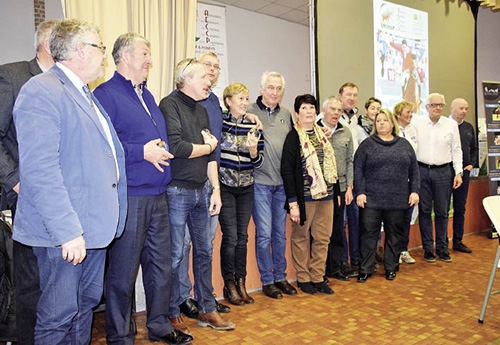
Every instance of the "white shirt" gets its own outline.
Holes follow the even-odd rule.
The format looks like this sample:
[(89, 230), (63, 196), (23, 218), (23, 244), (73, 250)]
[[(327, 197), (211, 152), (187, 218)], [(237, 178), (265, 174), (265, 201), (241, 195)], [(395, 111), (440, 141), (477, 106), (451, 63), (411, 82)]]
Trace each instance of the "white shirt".
[(462, 151), (459, 131), (457, 122), (448, 118), (441, 116), (437, 123), (433, 123), (429, 116), (414, 116), (411, 124), (417, 129), (417, 160), (425, 164), (434, 165), (441, 165), (452, 162), (456, 174), (463, 172), (462, 163)]
[(417, 131), (415, 127), (410, 124), (404, 127), (400, 126), (399, 127), (400, 131), (399, 136), (402, 137), (406, 138), (412, 146), (415, 151), (416, 154), (417, 152), (418, 147), (417, 136)]
[(348, 115), (345, 110), (343, 112), (339, 120), (340, 123), (344, 126), (348, 128), (351, 132), (353, 140), (353, 152), (357, 152), (356, 151), (359, 145), (358, 140), (358, 121), (357, 110), (358, 109), (354, 108), (355, 112), (350, 119)]

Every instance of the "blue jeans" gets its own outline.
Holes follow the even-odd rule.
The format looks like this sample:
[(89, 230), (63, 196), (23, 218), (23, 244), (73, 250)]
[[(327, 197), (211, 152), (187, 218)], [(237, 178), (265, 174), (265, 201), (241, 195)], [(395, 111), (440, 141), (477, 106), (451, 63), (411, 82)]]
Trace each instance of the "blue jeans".
[(419, 223), (424, 251), (429, 252), (433, 252), (433, 235), (432, 210), (434, 205), (436, 240), (436, 253), (438, 254), (443, 251), (447, 251), (447, 242), (448, 215), (450, 199), (452, 191), (453, 173), (451, 166), (447, 165), (443, 167), (431, 169), (423, 166), (419, 166), (421, 183), (420, 192), (419, 213)]
[(347, 262), (349, 257), (351, 264), (357, 264), (359, 260), (359, 244), (360, 240), (359, 227), (359, 209), (356, 203), (357, 194), (353, 193), (354, 200), (350, 204), (345, 207), (346, 212), (344, 220), (344, 232), (346, 232), (345, 226), (346, 222), (348, 226), (348, 243), (347, 242), (347, 237), (344, 235), (344, 253), (342, 257), (342, 262)]
[(87, 250), (87, 255), (84, 261), (76, 266), (62, 259), (62, 248), (33, 247), (33, 251), (36, 257), (40, 275), (40, 285), (41, 293), (37, 307), (37, 320), (35, 328), (35, 343), (42, 345), (90, 344), (93, 313), (92, 309), (99, 304), (103, 291), (104, 269), (106, 250), (102, 249)]
[(453, 244), (457, 244), (462, 242), (464, 231), (465, 214), (466, 208), (466, 204), (468, 193), (470, 181), (470, 171), (464, 170), (462, 178), (463, 184), (458, 188), (453, 190), (453, 207), (454, 211), (453, 216)]
[(180, 290), (179, 277), (188, 272), (180, 272), (180, 263), (184, 256), (184, 246), (186, 227), (188, 228), (193, 246), (193, 262), (194, 284), (195, 295), (198, 299), (200, 313), (209, 313), (215, 311), (216, 307), (214, 298), (212, 294), (213, 289), (212, 282), (212, 256), (213, 246), (211, 233), (209, 227), (210, 222), (208, 193), (205, 187), (198, 189), (186, 189), (173, 186), (168, 186), (167, 191), (170, 202), (169, 212), (171, 233), (172, 251), (172, 284), (170, 308), (170, 317), (176, 317), (180, 315), (179, 305), (183, 302), (180, 297)]
[(222, 206), (219, 218), (222, 233), (222, 237), (220, 253), (221, 263), (221, 271), (224, 282), (229, 281), (233, 281), (240, 278), (246, 278), (248, 230), (248, 224), (250, 220), (254, 195), (254, 189), (253, 185), (245, 187), (231, 187), (221, 184), (221, 192)]
[(360, 274), (369, 274), (373, 273), (375, 264), (375, 257), (378, 239), (380, 234), (380, 229), (383, 221), (385, 234), (384, 259), (384, 265), (386, 270), (396, 271), (399, 266), (399, 257), (402, 237), (403, 237), (406, 209), (392, 210), (379, 210), (366, 207), (359, 209), (360, 213), (360, 266), (359, 270)]
[(156, 338), (162, 337), (172, 331), (173, 327), (168, 319), (171, 285), (171, 251), (170, 226), (168, 216), (168, 197), (165, 193), (160, 195), (144, 196), (129, 196), (127, 219), (123, 235), (112, 243), (108, 252), (108, 264), (106, 272), (106, 339), (108, 344), (134, 344), (135, 334), (130, 329), (132, 306), (132, 302), (139, 264), (142, 268), (142, 275), (146, 298), (147, 319), (146, 324), (150, 336)]
[(284, 208), (286, 201), (286, 197), (283, 185), (273, 186), (254, 183), (254, 205), (252, 214), (256, 228), (256, 252), (257, 262), (261, 278), (262, 285), (267, 285), (286, 280), (286, 260), (285, 256), (286, 244), (286, 220), (287, 212)]
[[(188, 229), (186, 228), (184, 243), (183, 253), (183, 257), (180, 263), (179, 270), (179, 274), (180, 296), (181, 303), (191, 297), (192, 284), (189, 275), (189, 257), (191, 249), (191, 237)], [(209, 227), (210, 235), (213, 241), (215, 237), (219, 216), (220, 215), (211, 216)], [(212, 192), (212, 188), (210, 183), (208, 180), (205, 186), (207, 189), (207, 197), (209, 201)], [(194, 299), (198, 300), (199, 297), (195, 294)]]

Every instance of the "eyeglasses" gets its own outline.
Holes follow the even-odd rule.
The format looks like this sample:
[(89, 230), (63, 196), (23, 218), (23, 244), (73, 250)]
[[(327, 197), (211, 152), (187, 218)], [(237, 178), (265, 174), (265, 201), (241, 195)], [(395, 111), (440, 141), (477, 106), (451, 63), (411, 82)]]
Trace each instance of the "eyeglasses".
[(427, 105), (430, 106), (432, 108), (445, 108), (443, 107), (447, 104), (443, 103), (431, 103)]
[(220, 70), (220, 66), (217, 64), (213, 64), (210, 62), (207, 61), (202, 64), (207, 68), (214, 68), (216, 70)]
[(106, 52), (106, 46), (102, 45), (99, 45), (95, 43), (88, 42), (84, 42), (84, 44), (88, 45), (95, 48), (100, 49), (103, 54), (107, 53)]
[(181, 75), (185, 73), (184, 72), (188, 66), (192, 64), (192, 63), (196, 61), (197, 60), (193, 58), (192, 57), (182, 70), (181, 73)]

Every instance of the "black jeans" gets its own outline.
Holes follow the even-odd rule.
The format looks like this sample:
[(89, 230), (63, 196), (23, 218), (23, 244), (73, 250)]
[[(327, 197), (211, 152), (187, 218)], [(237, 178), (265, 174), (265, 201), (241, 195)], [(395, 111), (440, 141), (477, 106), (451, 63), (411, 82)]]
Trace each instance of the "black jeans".
[(340, 205), (339, 205), (337, 196), (334, 196), (334, 204), (333, 227), (332, 233), (328, 247), (328, 253), (326, 263), (326, 275), (329, 276), (333, 275), (335, 273), (339, 273), (341, 269), (341, 265), (342, 257), (344, 250), (344, 237), (345, 235), (343, 226), (344, 222), (345, 196), (345, 192), (341, 192), (340, 197)]
[(359, 208), (360, 212), (360, 274), (368, 273), (373, 273), (374, 269), (376, 249), (382, 223), (383, 221), (385, 234), (384, 259), (384, 265), (386, 270), (397, 270), (399, 265), (399, 257), (402, 239), (404, 232), (406, 209), (390, 210), (378, 210), (365, 207), (366, 208)]
[(457, 244), (463, 241), (464, 230), (465, 215), (466, 207), (466, 203), (468, 194), (470, 179), (470, 171), (464, 170), (462, 178), (463, 183), (460, 187), (452, 190), (453, 198), (453, 244)]
[(253, 185), (246, 187), (231, 187), (221, 184), (221, 194), (222, 206), (219, 217), (219, 221), (222, 233), (222, 237), (220, 254), (222, 278), (226, 281), (246, 277), (247, 250), (248, 234), (247, 230), (253, 207), (254, 189)]
[(13, 246), (14, 276), (14, 289), (16, 304), (16, 325), (19, 344), (28, 345), (34, 344), (34, 333), (37, 317), (37, 305), (41, 294), (40, 290), (39, 269), (37, 263), (37, 259), (33, 251), (33, 247), (27, 246), (14, 240)]

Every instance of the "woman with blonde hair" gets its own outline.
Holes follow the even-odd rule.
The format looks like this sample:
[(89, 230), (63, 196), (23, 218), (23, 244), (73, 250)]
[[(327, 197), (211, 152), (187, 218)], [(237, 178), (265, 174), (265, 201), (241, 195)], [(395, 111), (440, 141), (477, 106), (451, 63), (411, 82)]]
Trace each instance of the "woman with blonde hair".
[(354, 159), (354, 187), (357, 194), (356, 202), (360, 209), (360, 266), (358, 282), (363, 283), (372, 275), (374, 268), (376, 247), (382, 222), (384, 224), (385, 238), (384, 258), (385, 276), (387, 280), (394, 280), (399, 267), (399, 254), (404, 230), (406, 210), (418, 203), (420, 182), (419, 170), (414, 149), (406, 139), (399, 137), (399, 127), (393, 114), (388, 109), (383, 109), (375, 116), (375, 123), (372, 135), (361, 143), (356, 152)]
[(264, 142), (261, 134), (254, 123), (245, 116), (249, 103), (249, 89), (241, 83), (233, 83), (226, 87), (223, 93), (224, 103), (228, 110), (223, 116), (223, 125), (220, 145), (221, 149), (221, 156), (219, 174), (222, 206), (219, 216), (219, 221), (222, 233), (222, 238), (220, 254), (221, 260), (221, 270), (224, 281), (224, 297), (233, 305), (241, 305), (254, 303), (253, 298), (248, 295), (245, 284), (246, 274), (248, 232), (247, 230), (253, 208), (254, 190), (253, 169), (262, 165)]

